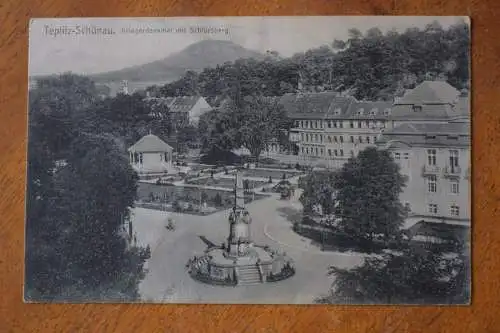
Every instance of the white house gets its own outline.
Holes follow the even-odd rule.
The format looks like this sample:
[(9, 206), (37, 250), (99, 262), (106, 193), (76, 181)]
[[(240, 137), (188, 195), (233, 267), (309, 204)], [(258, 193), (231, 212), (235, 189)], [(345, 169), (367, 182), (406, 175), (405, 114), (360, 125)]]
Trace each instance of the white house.
[(202, 96), (180, 96), (178, 97), (146, 97), (145, 101), (152, 103), (156, 111), (153, 112), (153, 116), (157, 118), (161, 118), (165, 116), (163, 113), (168, 112), (173, 123), (177, 126), (189, 123), (195, 125), (199, 122), (200, 116), (213, 109)]
[(152, 134), (149, 134), (143, 137), (128, 149), (131, 163), (134, 169), (140, 174), (160, 174), (171, 173), (175, 171), (172, 161), (173, 148), (156, 136)]

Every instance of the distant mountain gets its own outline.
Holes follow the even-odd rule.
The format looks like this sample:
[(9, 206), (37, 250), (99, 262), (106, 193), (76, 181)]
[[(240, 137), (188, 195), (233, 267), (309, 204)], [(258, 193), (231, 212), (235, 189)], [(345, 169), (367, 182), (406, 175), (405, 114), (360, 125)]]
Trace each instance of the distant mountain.
[(238, 59), (254, 58), (259, 60), (265, 57), (263, 54), (245, 48), (230, 41), (214, 40), (205, 40), (190, 45), (183, 50), (173, 54), (163, 59), (140, 65), (109, 72), (93, 75), (91, 76), (95, 81), (104, 83), (123, 80), (148, 82), (159, 81), (171, 81), (181, 77), (187, 70), (200, 71), (207, 67), (213, 67), (228, 62), (232, 62)]

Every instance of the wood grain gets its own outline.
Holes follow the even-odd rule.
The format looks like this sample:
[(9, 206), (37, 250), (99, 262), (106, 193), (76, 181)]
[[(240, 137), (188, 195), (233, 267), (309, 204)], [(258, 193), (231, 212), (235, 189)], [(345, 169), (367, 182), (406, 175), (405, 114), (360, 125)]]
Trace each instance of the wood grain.
[[(500, 173), (496, 172), (500, 155), (500, 95), (499, 84), (500, 26), (498, 22), (500, 2), (495, 0), (456, 0), (452, 1), (432, 0), (295, 0), (291, 1), (263, 0), (254, 1), (232, 0), (37, 0), (2, 0), (0, 4), (1, 29), (0, 34), (0, 274), (0, 332), (259, 332), (263, 333), (290, 332), (500, 332), (500, 281), (499, 277), (500, 249), (498, 242), (500, 234)], [(372, 306), (358, 307), (336, 306), (242, 306), (206, 305), (50, 305), (26, 304), (22, 303), (25, 169), (28, 22), (30, 17), (128, 16), (307, 15), (363, 14), (368, 15), (470, 15), (472, 20), (473, 42), (473, 195), (474, 199), (473, 220), (473, 305), (465, 307), (422, 307)]]

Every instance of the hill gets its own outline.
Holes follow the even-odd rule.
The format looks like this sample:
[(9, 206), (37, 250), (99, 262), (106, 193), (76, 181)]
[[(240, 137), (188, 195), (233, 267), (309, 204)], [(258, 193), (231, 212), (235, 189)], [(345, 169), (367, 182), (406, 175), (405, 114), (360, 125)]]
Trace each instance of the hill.
[(254, 58), (259, 60), (265, 58), (262, 54), (245, 48), (230, 41), (214, 40), (205, 40), (190, 45), (181, 51), (173, 54), (165, 58), (145, 64), (99, 74), (91, 76), (95, 81), (103, 83), (113, 81), (120, 81), (124, 80), (133, 81), (151, 82), (158, 81), (171, 81), (182, 77), (187, 70), (200, 71), (207, 67), (214, 67), (222, 64), (226, 62), (232, 62), (238, 59)]

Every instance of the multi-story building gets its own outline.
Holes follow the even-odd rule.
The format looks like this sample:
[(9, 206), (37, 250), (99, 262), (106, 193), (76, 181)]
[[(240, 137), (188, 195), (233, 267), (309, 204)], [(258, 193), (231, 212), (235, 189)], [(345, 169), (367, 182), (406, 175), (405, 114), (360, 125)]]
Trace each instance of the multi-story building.
[(332, 168), (340, 167), (351, 157), (356, 156), (362, 150), (369, 146), (373, 146), (381, 132), (388, 125), (388, 121), (391, 114), (391, 102), (376, 102), (358, 101), (354, 98), (349, 96), (342, 96), (334, 92), (287, 94), (282, 97), (281, 102), (290, 118), (294, 121), (294, 126), (290, 132), (290, 140), (297, 146), (298, 160), (307, 164), (320, 165)]
[(445, 222), (451, 224), (468, 225), (470, 221), (470, 140), (469, 106), (468, 97), (444, 82), (424, 82), (395, 103), (392, 109), (392, 126), (377, 140), (377, 145), (390, 151), (394, 159), (401, 166), (401, 171), (407, 178), (407, 185), (400, 197), (410, 212), (407, 227), (422, 221), (429, 222)]

